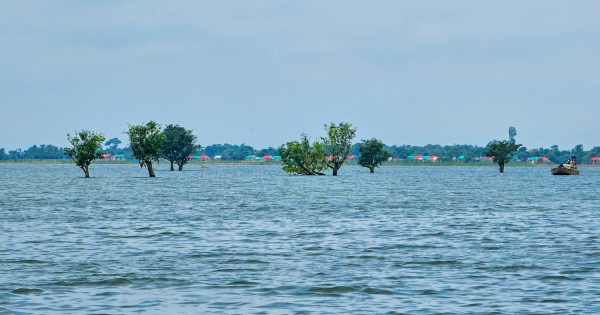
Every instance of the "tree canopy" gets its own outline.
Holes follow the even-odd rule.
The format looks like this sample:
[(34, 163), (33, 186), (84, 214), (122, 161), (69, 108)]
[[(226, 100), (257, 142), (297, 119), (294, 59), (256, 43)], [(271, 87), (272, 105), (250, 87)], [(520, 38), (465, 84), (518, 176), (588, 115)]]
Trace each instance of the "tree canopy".
[(161, 148), (164, 138), (164, 136), (160, 129), (162, 126), (153, 121), (148, 122), (150, 123), (135, 126), (129, 125), (129, 129), (126, 133), (128, 134), (130, 143), (130, 148), (133, 157), (134, 157), (138, 160), (141, 167), (147, 167), (150, 177), (156, 177), (151, 162), (156, 161), (160, 158)]
[(76, 164), (79, 167), (83, 170), (86, 178), (89, 178), (89, 166), (94, 159), (103, 159), (103, 154), (101, 147), (105, 139), (104, 135), (89, 131), (83, 130), (78, 132), (72, 137), (68, 133), (67, 136), (68, 140), (71, 144), (72, 148), (64, 148), (64, 154), (72, 159)]
[(161, 156), (171, 162), (171, 170), (174, 170), (173, 163), (177, 164), (180, 171), (183, 170), (183, 166), (189, 161), (189, 156), (193, 155), (202, 147), (196, 144), (197, 136), (193, 135), (192, 130), (188, 130), (178, 125), (171, 125), (166, 126), (163, 132), (164, 137), (162, 146), (161, 147)]
[(333, 176), (337, 176), (338, 171), (341, 167), (351, 152), (352, 146), (352, 140), (355, 138), (356, 128), (352, 129), (352, 125), (344, 122), (342, 122), (338, 125), (331, 123), (329, 126), (325, 125), (325, 129), (327, 133), (327, 137), (322, 137), (323, 145), (329, 156), (324, 163), (333, 170)]
[(311, 144), (308, 135), (302, 133), (300, 142), (295, 140), (288, 142), (279, 148), (279, 155), (281, 156), (283, 164), (283, 170), (289, 173), (293, 173), (303, 175), (325, 175), (322, 171), (327, 167), (324, 162), (326, 157), (326, 154), (322, 144), (317, 141)]
[(384, 149), (384, 144), (379, 140), (374, 138), (369, 140), (363, 140), (359, 147), (359, 152), (358, 165), (364, 167), (369, 168), (370, 172), (374, 174), (374, 169), (379, 166), (384, 162), (388, 160), (392, 156), (388, 151)]
[(114, 150), (118, 148), (118, 147), (122, 142), (117, 138), (113, 138), (109, 140), (104, 144), (108, 147), (108, 149)]

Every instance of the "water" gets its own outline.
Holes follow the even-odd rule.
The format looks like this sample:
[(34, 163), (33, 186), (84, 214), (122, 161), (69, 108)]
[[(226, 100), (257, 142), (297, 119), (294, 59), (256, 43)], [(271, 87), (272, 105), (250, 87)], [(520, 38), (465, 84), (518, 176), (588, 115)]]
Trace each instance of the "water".
[(580, 176), (552, 177), (548, 168), (508, 168), (504, 175), (489, 167), (383, 167), (374, 174), (357, 167), (343, 167), (338, 178), (288, 176), (277, 166), (210, 166), (202, 177), (199, 166), (187, 166), (183, 172), (170, 172), (162, 163), (154, 180), (136, 165), (91, 165), (91, 179), (82, 178), (83, 173), (73, 165), (0, 165), (0, 314), (357, 314), (585, 314), (600, 313), (600, 206), (599, 199), (600, 169), (584, 168)]

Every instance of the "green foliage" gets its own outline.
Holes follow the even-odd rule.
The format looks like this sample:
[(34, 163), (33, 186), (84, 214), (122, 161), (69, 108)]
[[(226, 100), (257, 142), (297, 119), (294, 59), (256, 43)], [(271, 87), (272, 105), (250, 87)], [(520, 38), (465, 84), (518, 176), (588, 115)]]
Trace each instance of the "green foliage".
[(161, 151), (161, 145), (163, 144), (164, 136), (160, 129), (162, 126), (153, 121), (151, 121), (144, 125), (137, 125), (135, 126), (129, 125), (129, 129), (126, 133), (128, 134), (130, 143), (130, 149), (132, 153), (132, 156), (139, 160), (139, 163), (142, 168), (146, 166), (149, 172), (150, 177), (155, 177), (151, 162), (159, 159)]
[(119, 147), (118, 146), (122, 143), (118, 138), (113, 138), (109, 140), (104, 144), (109, 148), (107, 149), (115, 150)]
[(355, 138), (356, 128), (352, 129), (352, 125), (347, 123), (342, 122), (338, 125), (331, 123), (329, 126), (325, 125), (325, 129), (327, 133), (327, 137), (322, 137), (323, 146), (330, 156), (325, 162), (326, 165), (333, 170), (333, 176), (337, 176), (337, 173), (347, 158), (350, 154), (352, 147), (352, 140)]
[(283, 166), (283, 170), (289, 173), (294, 173), (302, 175), (325, 175), (322, 171), (327, 167), (324, 162), (326, 158), (326, 154), (322, 144), (316, 140), (311, 146), (310, 140), (306, 134), (302, 134), (300, 142), (295, 140), (282, 145), (279, 149), (279, 154), (282, 158)]
[(219, 155), (221, 155), (223, 160), (244, 160), (245, 157), (249, 155), (258, 155), (256, 150), (254, 148), (243, 143), (240, 145), (233, 145), (225, 143), (226, 144), (216, 144), (210, 145), (200, 151), (198, 155), (206, 155), (212, 157)]
[(501, 173), (505, 172), (504, 171), (504, 165), (509, 162), (512, 158), (515, 152), (523, 145), (517, 144), (511, 141), (504, 140), (500, 141), (494, 140), (487, 144), (486, 150), (484, 154), (489, 157), (493, 157), (493, 162), (498, 164)]
[(384, 144), (379, 140), (374, 138), (370, 140), (363, 140), (359, 147), (359, 151), (360, 155), (358, 159), (358, 165), (369, 168), (372, 174), (375, 167), (377, 167), (387, 160), (392, 155), (386, 150), (384, 150)]
[(180, 170), (182, 170), (184, 165), (189, 161), (189, 157), (202, 148), (201, 146), (196, 144), (197, 138), (196, 136), (192, 134), (193, 130), (186, 130), (185, 128), (178, 125), (169, 124), (163, 131), (164, 139), (161, 148), (161, 156), (171, 162), (171, 171), (174, 163), (178, 165)]
[(509, 129), (509, 138), (510, 142), (515, 143), (515, 137), (517, 134), (516, 128), (512, 126), (510, 126)]
[(101, 146), (105, 139), (104, 135), (90, 131), (82, 130), (71, 137), (71, 135), (67, 134), (68, 140), (71, 144), (72, 148), (64, 148), (64, 154), (72, 159), (76, 164), (79, 167), (84, 171), (85, 177), (89, 177), (89, 166), (94, 159), (103, 159), (103, 153), (101, 150)]
[(4, 148), (0, 148), (0, 160), (5, 160), (9, 159), (9, 157), (6, 153)]

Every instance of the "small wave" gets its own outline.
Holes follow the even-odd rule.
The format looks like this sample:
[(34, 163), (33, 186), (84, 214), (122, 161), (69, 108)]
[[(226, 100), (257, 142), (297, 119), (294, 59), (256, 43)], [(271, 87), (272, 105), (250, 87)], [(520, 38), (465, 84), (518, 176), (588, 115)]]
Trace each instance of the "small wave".
[(583, 280), (580, 278), (573, 278), (565, 276), (562, 276), (555, 275), (551, 276), (544, 276), (539, 279), (542, 280), (565, 280), (570, 281), (579, 280)]
[(377, 295), (391, 295), (396, 294), (392, 291), (391, 291), (383, 289), (370, 288), (366, 288), (362, 290), (363, 293)]
[(227, 284), (227, 285), (238, 286), (250, 286), (259, 285), (260, 283), (248, 281), (240, 280), (239, 281), (235, 281), (228, 283)]
[(43, 290), (39, 289), (20, 288), (14, 290), (12, 290), (11, 293), (23, 295), (34, 294), (40, 294), (44, 292)]
[(307, 290), (307, 292), (312, 293), (336, 294), (350, 293), (359, 291), (358, 289), (350, 286), (335, 286), (331, 287), (312, 287)]

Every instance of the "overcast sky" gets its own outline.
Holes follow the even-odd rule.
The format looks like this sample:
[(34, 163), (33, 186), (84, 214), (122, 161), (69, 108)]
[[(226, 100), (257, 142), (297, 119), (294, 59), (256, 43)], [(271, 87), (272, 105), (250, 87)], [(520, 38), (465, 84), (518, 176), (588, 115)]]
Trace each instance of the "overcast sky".
[(25, 149), (34, 144), (67, 145), (66, 134), (82, 128), (102, 132), (107, 138), (118, 137), (126, 143), (126, 126), (154, 120), (163, 124), (178, 124), (194, 130), (203, 146), (215, 143), (245, 143), (259, 148), (279, 145), (307, 133), (315, 138), (324, 135), (324, 123), (348, 121), (358, 128), (357, 140), (376, 137), (388, 144), (484, 144), (493, 139), (506, 139), (509, 126), (517, 127), (517, 141), (530, 148), (558, 145), (566, 150), (581, 142), (586, 150), (600, 143), (600, 1), (199, 1), (6, 1), (0, 2), (0, 147)]

